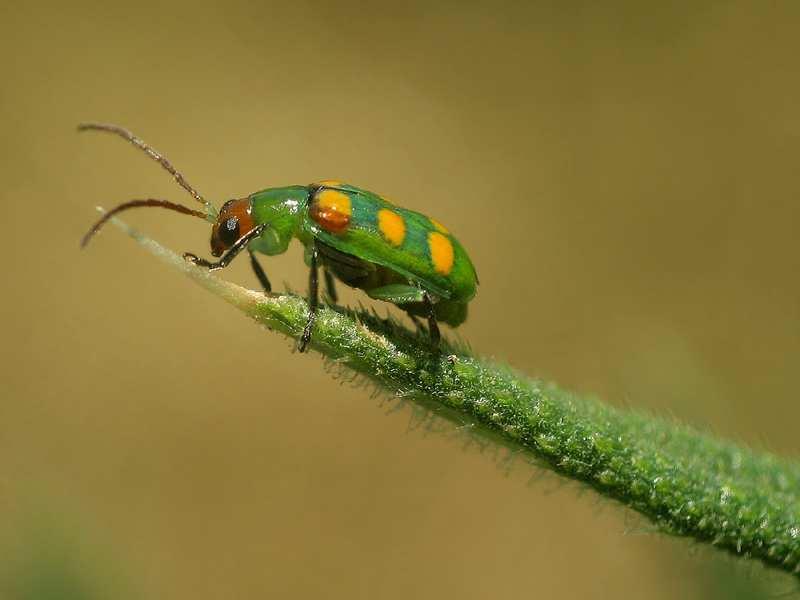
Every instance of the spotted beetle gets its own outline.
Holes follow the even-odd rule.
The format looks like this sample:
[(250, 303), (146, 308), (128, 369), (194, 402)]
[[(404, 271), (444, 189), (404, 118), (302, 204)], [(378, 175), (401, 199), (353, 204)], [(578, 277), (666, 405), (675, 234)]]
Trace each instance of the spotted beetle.
[(297, 238), (305, 247), (306, 261), (309, 267), (309, 315), (298, 346), (302, 353), (310, 341), (318, 303), (318, 268), (323, 266), (327, 294), (336, 303), (334, 278), (349, 286), (363, 290), (372, 298), (395, 304), (411, 316), (427, 318), (432, 347), (438, 348), (440, 337), (438, 320), (456, 328), (466, 319), (468, 302), (475, 296), (478, 279), (473, 264), (462, 246), (441, 223), (422, 214), (396, 206), (377, 194), (338, 181), (326, 180), (311, 184), (266, 189), (242, 198), (229, 200), (218, 211), (196, 191), (165, 157), (123, 127), (108, 124), (87, 123), (79, 125), (78, 130), (97, 130), (116, 134), (135, 145), (161, 164), (192, 197), (206, 207), (204, 212), (161, 199), (134, 200), (118, 205), (95, 223), (81, 241), (82, 248), (108, 219), (122, 211), (137, 207), (160, 207), (212, 221), (211, 254), (220, 260), (213, 262), (185, 252), (184, 258), (198, 266), (213, 270), (225, 268), (243, 249), (248, 251), (252, 268), (266, 293), (271, 293), (271, 284), (254, 253), (277, 255), (286, 251), (292, 238)]

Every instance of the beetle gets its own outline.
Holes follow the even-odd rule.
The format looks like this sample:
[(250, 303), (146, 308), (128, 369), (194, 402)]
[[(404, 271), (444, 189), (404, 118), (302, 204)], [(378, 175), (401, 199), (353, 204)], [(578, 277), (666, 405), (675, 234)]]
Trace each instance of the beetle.
[(82, 123), (77, 129), (109, 132), (124, 138), (161, 164), (194, 199), (205, 206), (204, 212), (162, 199), (130, 200), (105, 213), (80, 240), (82, 248), (112, 216), (134, 207), (159, 207), (212, 221), (211, 255), (219, 260), (213, 262), (187, 252), (183, 257), (197, 266), (215, 270), (225, 268), (242, 250), (247, 250), (252, 268), (265, 292), (271, 293), (271, 285), (255, 254), (278, 255), (286, 251), (292, 238), (296, 238), (305, 246), (305, 258), (309, 268), (309, 313), (298, 347), (302, 353), (310, 342), (319, 300), (319, 267), (323, 268), (328, 297), (336, 303), (335, 278), (351, 287), (363, 290), (371, 298), (395, 304), (413, 318), (426, 317), (432, 346), (436, 351), (440, 342), (439, 320), (455, 328), (466, 320), (468, 302), (474, 297), (478, 283), (476, 271), (467, 253), (455, 237), (439, 222), (420, 213), (397, 206), (377, 194), (339, 181), (325, 180), (310, 184), (265, 189), (241, 198), (229, 199), (218, 211), (196, 191), (165, 157), (128, 130), (112, 124)]

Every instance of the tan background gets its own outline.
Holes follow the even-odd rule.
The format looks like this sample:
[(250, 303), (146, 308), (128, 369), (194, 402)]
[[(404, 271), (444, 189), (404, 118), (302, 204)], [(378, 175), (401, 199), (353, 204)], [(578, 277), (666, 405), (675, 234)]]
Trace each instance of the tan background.
[[(653, 533), (636, 516), (520, 461), (507, 468), (491, 449), (482, 451), (448, 428), (436, 434), (363, 388), (333, 381), (318, 357), (293, 354), (288, 341), (254, 327), (232, 309), (154, 261), (116, 231), (108, 230), (81, 254), (76, 241), (96, 216), (93, 207), (147, 195), (191, 202), (155, 165), (115, 138), (73, 132), (79, 120), (107, 120), (127, 125), (167, 155), (201, 191), (218, 202), (265, 187), (337, 177), (380, 192), (446, 222), (471, 252), (483, 282), (462, 335), (482, 354), (617, 404), (649, 409), (788, 456), (798, 456), (797, 360), (800, 349), (800, 262), (796, 237), (800, 215), (800, 4), (791, 2), (581, 3), (396, 3), (389, 5), (236, 2), (221, 6), (197, 1), (178, 3), (48, 3), (0, 8), (3, 245), (0, 429), (0, 544), (14, 559), (2, 567), (9, 582), (41, 569), (65, 569), (106, 596), (162, 598), (282, 597), (481, 598), (493, 597), (638, 598), (711, 597), (718, 572), (730, 584), (786, 590), (792, 582)], [(207, 253), (208, 229), (198, 221), (156, 211), (131, 214), (128, 220), (175, 249)], [(274, 281), (304, 290), (306, 274), (297, 246), (284, 256), (265, 261)], [(255, 286), (243, 260), (224, 276)]]

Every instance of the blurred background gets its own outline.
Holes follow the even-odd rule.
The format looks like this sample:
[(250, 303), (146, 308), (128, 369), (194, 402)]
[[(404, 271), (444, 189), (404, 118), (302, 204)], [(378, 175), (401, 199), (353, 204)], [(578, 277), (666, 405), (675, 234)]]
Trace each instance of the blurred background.
[[(296, 355), (289, 341), (255, 327), (237, 312), (156, 261), (111, 227), (80, 253), (77, 240), (97, 217), (94, 207), (146, 196), (190, 200), (159, 167), (116, 137), (74, 131), (82, 119), (125, 124), (161, 151), (216, 205), (262, 188), (336, 177), (371, 189), (444, 222), (471, 252), (482, 283), (461, 336), (481, 354), (611, 403), (670, 416), (751, 446), (795, 458), (800, 451), (796, 378), (800, 345), (800, 259), (796, 238), (800, 212), (800, 81), (798, 74), (800, 4), (789, 2), (608, 2), (213, 3), (195, 2), (5, 3), (0, 9), (3, 245), (6, 251), (0, 308), (0, 553), (0, 592), (9, 597), (139, 598), (328, 597), (745, 598), (793, 590), (792, 579), (652, 531), (638, 516), (520, 460), (507, 464), (501, 451), (483, 448), (445, 426), (433, 430), (369, 389), (335, 380), (317, 355)], [(130, 212), (127, 220), (173, 249), (208, 255), (209, 226), (165, 211)], [(263, 261), (274, 283), (305, 290), (307, 273), (297, 244), (286, 255)], [(222, 276), (256, 288), (244, 260)]]

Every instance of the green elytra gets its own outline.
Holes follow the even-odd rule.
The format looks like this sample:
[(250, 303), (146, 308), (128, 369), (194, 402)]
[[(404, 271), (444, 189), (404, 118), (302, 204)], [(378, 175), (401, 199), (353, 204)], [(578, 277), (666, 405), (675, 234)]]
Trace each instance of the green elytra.
[(395, 304), (413, 317), (427, 317), (432, 344), (437, 349), (439, 342), (438, 320), (456, 328), (466, 320), (468, 303), (475, 295), (478, 279), (472, 262), (460, 243), (438, 222), (420, 213), (396, 206), (376, 194), (351, 185), (333, 181), (266, 189), (228, 202), (217, 212), (164, 157), (127, 130), (114, 125), (89, 123), (80, 125), (78, 130), (99, 130), (117, 134), (134, 144), (160, 163), (198, 201), (206, 206), (204, 213), (168, 201), (151, 199), (127, 201), (105, 214), (82, 239), (83, 246), (112, 215), (136, 206), (161, 207), (213, 221), (211, 240), (212, 255), (220, 259), (213, 263), (188, 252), (183, 256), (196, 265), (214, 270), (224, 268), (244, 249), (249, 253), (253, 270), (268, 294), (272, 286), (254, 254), (277, 255), (286, 251), (292, 239), (296, 238), (304, 245), (306, 261), (309, 267), (309, 315), (298, 349), (304, 351), (311, 338), (318, 301), (318, 267), (323, 266), (328, 296), (335, 302), (334, 278), (349, 286), (364, 290), (371, 298)]

